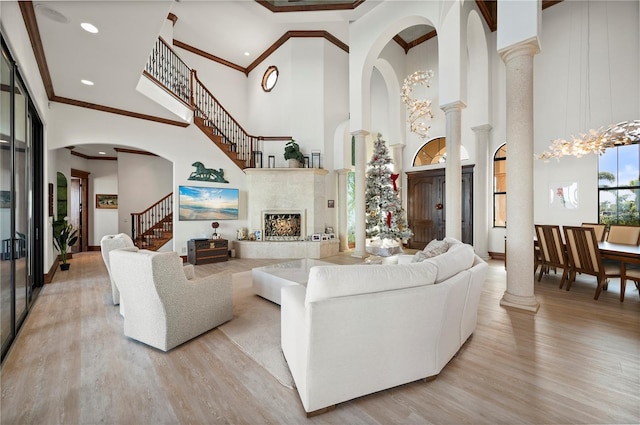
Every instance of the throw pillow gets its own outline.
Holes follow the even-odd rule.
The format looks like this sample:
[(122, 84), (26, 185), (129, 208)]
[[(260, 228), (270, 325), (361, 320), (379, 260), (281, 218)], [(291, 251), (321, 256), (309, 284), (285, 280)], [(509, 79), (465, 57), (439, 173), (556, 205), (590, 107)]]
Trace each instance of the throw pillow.
[(421, 262), (427, 259), (428, 258), (425, 253), (424, 251), (419, 251), (415, 253), (411, 261), (411, 263), (414, 263)]
[(449, 248), (449, 244), (443, 240), (433, 239), (435, 240), (430, 241), (425, 248), (421, 251), (416, 252), (416, 253), (412, 259), (412, 263), (424, 261), (425, 259), (434, 257), (441, 254), (447, 252)]
[(445, 253), (449, 248), (449, 244), (443, 240), (433, 239), (423, 250), (427, 256), (429, 258)]

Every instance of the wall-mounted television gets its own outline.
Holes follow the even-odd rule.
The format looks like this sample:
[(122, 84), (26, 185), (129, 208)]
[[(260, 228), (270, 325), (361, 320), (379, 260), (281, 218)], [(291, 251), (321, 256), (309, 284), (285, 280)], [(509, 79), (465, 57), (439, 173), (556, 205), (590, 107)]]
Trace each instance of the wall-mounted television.
[(179, 186), (179, 220), (233, 220), (238, 218), (239, 190), (235, 189), (206, 187), (186, 186)]

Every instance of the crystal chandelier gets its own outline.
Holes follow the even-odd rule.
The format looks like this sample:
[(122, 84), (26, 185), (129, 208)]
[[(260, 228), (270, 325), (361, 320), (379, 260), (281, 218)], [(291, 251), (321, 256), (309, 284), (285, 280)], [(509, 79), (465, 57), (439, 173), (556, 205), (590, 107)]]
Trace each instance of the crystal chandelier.
[(421, 85), (430, 88), (430, 80), (434, 74), (431, 69), (426, 71), (417, 71), (405, 78), (403, 84), (401, 94), (402, 102), (406, 104), (409, 112), (408, 120), (411, 132), (418, 134), (421, 138), (425, 138), (428, 134), (430, 126), (426, 124), (427, 119), (432, 119), (433, 115), (431, 111), (431, 101), (426, 99), (422, 100), (416, 99), (412, 97), (414, 86)]
[(561, 157), (567, 155), (571, 155), (579, 158), (590, 153), (599, 154), (603, 154), (607, 148), (625, 145), (640, 143), (640, 120), (626, 121), (610, 126), (605, 130), (591, 130), (587, 133), (581, 134), (579, 137), (571, 136), (570, 140), (564, 139), (554, 139), (548, 149), (536, 158), (546, 160), (553, 158), (559, 159)]

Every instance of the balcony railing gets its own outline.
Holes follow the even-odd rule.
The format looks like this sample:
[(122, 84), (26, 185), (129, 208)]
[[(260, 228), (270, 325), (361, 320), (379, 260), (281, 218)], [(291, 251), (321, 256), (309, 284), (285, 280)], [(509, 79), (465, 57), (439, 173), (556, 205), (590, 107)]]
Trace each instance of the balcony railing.
[(190, 82), (191, 76), (191, 70), (178, 56), (162, 38), (158, 38), (150, 57), (145, 67), (145, 71), (151, 75), (154, 79), (165, 87), (185, 103), (191, 105), (191, 86)]

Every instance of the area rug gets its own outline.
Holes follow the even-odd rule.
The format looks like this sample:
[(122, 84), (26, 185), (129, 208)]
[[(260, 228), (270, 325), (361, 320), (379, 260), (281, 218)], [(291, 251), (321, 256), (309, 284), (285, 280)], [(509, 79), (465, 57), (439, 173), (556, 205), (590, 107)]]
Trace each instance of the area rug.
[(251, 271), (232, 274), (233, 296), (234, 318), (218, 328), (246, 354), (253, 359), (270, 373), (283, 385), (289, 388), (295, 388), (293, 379), (281, 350), (280, 327), (280, 310), (279, 306), (254, 294), (252, 288)]

